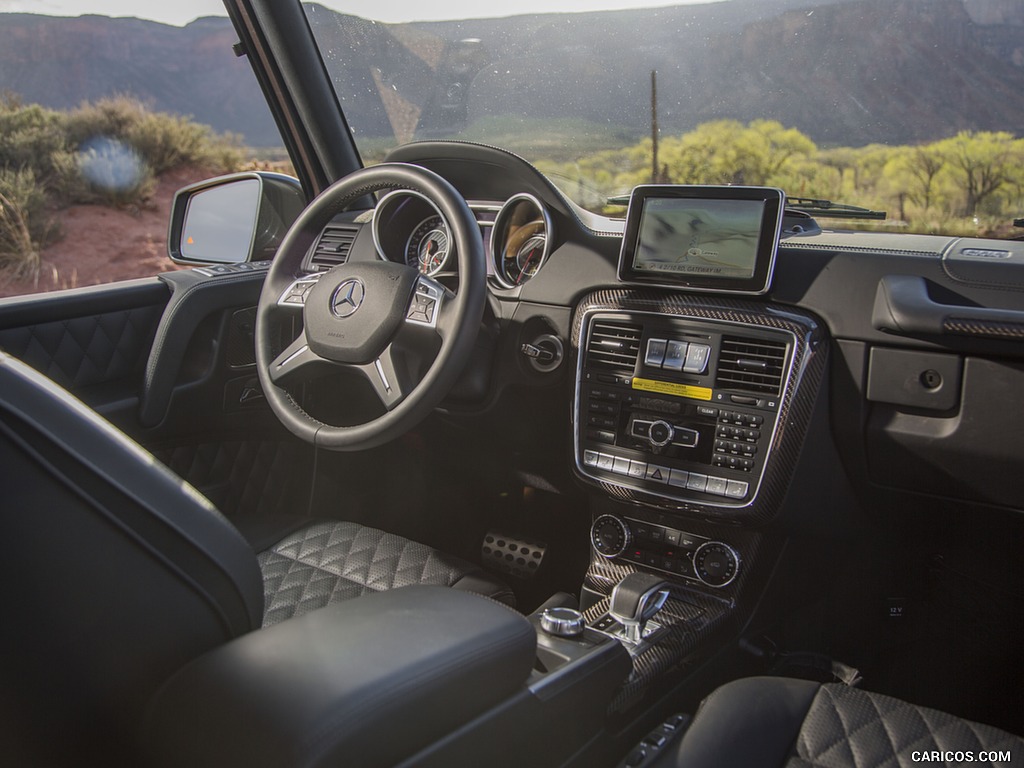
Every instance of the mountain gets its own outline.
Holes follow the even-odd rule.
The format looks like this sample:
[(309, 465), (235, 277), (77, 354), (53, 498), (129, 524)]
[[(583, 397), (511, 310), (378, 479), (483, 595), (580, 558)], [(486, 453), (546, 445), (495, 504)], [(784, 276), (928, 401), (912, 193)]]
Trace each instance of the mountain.
[[(944, 137), (960, 129), (1024, 129), (1024, 4), (1017, 0), (731, 0), (703, 5), (580, 14), (554, 13), (493, 19), (405, 24), (377, 23), (310, 5), (307, 16), (328, 57), (357, 135), (409, 138), (447, 135), (488, 115), (514, 115), (520, 122), (574, 120), (611, 128), (634, 139), (648, 132), (650, 70), (657, 67), (661, 131), (678, 134), (710, 119), (768, 117), (796, 127), (824, 145), (857, 145), (872, 141), (903, 143)], [(227, 19), (208, 17), (181, 28), (138, 20), (95, 17), (68, 19), (4, 13), (0, 17), (0, 87), (51, 107), (66, 107), (111, 93), (131, 93), (160, 109), (188, 114), (221, 130), (240, 131), (253, 146), (280, 143), (247, 62), (232, 55), (233, 32)]]

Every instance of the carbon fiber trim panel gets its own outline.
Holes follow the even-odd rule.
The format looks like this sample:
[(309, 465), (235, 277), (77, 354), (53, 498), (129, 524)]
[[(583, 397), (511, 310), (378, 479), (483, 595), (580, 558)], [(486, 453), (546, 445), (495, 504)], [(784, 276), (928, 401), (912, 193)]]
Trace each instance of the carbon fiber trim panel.
[[(651, 646), (640, 646), (640, 653), (627, 646), (632, 658), (633, 668), (625, 682), (619, 688), (609, 706), (609, 714), (623, 713), (642, 700), (655, 685), (668, 681), (674, 673), (686, 669), (691, 656), (711, 635), (729, 613), (728, 607), (720, 601), (706, 598), (689, 590), (672, 587), (669, 598), (654, 620), (665, 627)], [(605, 597), (584, 612), (585, 621), (591, 625), (608, 611), (611, 598)]]
[[(682, 511), (694, 515), (741, 521), (763, 522), (776, 517), (789, 485), (827, 362), (827, 337), (822, 325), (811, 313), (790, 307), (739, 299), (699, 297), (682, 293), (635, 289), (598, 291), (584, 298), (574, 314), (572, 338), (575, 353), (579, 355), (588, 318), (598, 313), (633, 312), (716, 321), (759, 329), (771, 329), (787, 332), (795, 338), (790, 370), (779, 407), (776, 429), (769, 449), (772, 455), (765, 467), (756, 497), (744, 505), (715, 504), (662, 497), (653, 493), (588, 476), (582, 469), (579, 424), (575, 428), (577, 474), (587, 482), (597, 485), (612, 498)], [(577, 375), (576, 404), (580, 402), (580, 379)]]
[[(743, 566), (734, 582), (725, 588), (716, 590), (709, 587), (692, 587), (681, 582), (678, 576), (663, 574), (673, 585), (670, 599), (655, 618), (658, 623), (671, 626), (656, 639), (653, 646), (641, 649), (639, 654), (632, 653), (633, 670), (614, 697), (609, 709), (610, 714), (622, 714), (641, 701), (652, 691), (671, 684), (700, 658), (697, 652), (708, 647), (715, 636), (726, 632), (736, 618), (736, 600), (760, 562), (759, 553), (770, 541), (762, 534), (731, 527), (725, 530), (719, 525), (700, 521), (682, 520), (666, 513), (638, 507), (630, 508), (607, 502), (595, 508), (594, 515), (610, 514), (642, 520), (654, 524), (678, 527), (697, 535), (729, 543), (742, 554)], [(598, 602), (584, 611), (585, 620), (591, 625), (608, 611), (612, 589), (621, 579), (633, 572), (648, 572), (652, 570), (624, 561), (606, 559), (591, 549), (591, 562), (584, 579), (586, 589), (603, 596)]]
[(951, 317), (943, 320), (943, 329), (945, 333), (958, 335), (1002, 339), (1024, 339), (1024, 324), (1016, 323), (988, 322)]

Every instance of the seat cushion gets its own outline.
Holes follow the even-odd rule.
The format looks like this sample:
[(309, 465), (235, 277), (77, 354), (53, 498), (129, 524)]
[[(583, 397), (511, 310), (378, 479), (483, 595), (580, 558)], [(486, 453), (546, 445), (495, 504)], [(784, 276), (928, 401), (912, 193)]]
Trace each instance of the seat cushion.
[(872, 768), (918, 764), (922, 753), (972, 753), (977, 757), (981, 751), (1009, 752), (1015, 766), (1024, 758), (1024, 739), (985, 725), (974, 723), (939, 711), (913, 705), (888, 696), (867, 692), (839, 684), (826, 684), (781, 678), (745, 678), (720, 687), (705, 700), (675, 753), (657, 765), (684, 768), (732, 765), (750, 768)]
[(330, 521), (312, 524), (289, 534), (258, 556), (264, 582), (265, 601), (263, 626), (268, 626), (330, 604), (372, 593), (417, 584), (445, 586), (477, 593), (514, 606), (514, 595), (508, 587), (477, 566), (429, 547), (386, 532), (349, 522)]

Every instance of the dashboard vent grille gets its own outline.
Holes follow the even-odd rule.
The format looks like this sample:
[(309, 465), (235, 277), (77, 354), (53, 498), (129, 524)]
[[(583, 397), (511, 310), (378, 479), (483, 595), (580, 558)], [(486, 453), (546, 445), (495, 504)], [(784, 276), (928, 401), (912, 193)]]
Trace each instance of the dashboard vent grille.
[(331, 226), (326, 226), (315, 245), (311, 260), (312, 267), (320, 271), (326, 271), (333, 267), (346, 263), (353, 243), (358, 232), (355, 228)]
[(610, 370), (620, 371), (629, 376), (633, 373), (639, 353), (642, 328), (638, 325), (618, 322), (597, 320), (593, 323), (588, 344), (587, 355), (588, 364)]
[(719, 356), (716, 387), (745, 391), (760, 394), (779, 395), (784, 373), (787, 350), (785, 343), (749, 338), (728, 337), (723, 337)]

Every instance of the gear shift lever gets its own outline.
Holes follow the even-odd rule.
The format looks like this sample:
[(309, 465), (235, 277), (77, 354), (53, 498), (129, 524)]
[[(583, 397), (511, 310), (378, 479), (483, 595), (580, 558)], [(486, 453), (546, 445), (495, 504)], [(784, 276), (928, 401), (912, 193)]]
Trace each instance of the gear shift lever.
[(611, 599), (609, 613), (613, 618), (623, 625), (623, 636), (626, 641), (633, 644), (639, 644), (642, 639), (645, 625), (663, 606), (669, 595), (669, 586), (667, 582), (655, 575), (637, 572), (626, 575), (614, 588)]

